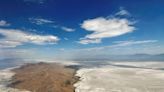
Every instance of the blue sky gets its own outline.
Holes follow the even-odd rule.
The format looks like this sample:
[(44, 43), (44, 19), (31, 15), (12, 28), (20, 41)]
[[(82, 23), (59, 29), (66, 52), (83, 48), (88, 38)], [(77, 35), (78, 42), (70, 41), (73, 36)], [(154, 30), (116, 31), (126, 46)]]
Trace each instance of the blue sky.
[(163, 38), (164, 30), (164, 10), (163, 8), (164, 4), (163, 0), (126, 0), (1, 0), (0, 3), (0, 52), (1, 58), (35, 58), (39, 59), (41, 58), (45, 59), (50, 58), (52, 59), (61, 58), (88, 57), (100, 56), (107, 55), (132, 54), (142, 53), (151, 54), (157, 54), (164, 53), (164, 36)]

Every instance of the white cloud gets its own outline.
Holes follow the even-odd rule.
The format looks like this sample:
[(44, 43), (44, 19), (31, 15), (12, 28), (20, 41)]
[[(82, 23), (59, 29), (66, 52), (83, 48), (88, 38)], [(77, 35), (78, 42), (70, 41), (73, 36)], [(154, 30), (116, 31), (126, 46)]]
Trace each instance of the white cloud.
[(131, 15), (128, 11), (121, 7), (119, 12), (118, 12), (114, 15), (122, 15), (120, 16), (124, 15), (128, 15), (127, 16)]
[(140, 44), (153, 43), (159, 41), (157, 40), (148, 40), (136, 41), (130, 40), (132, 41), (117, 41), (113, 43), (117, 43), (116, 44), (111, 46), (112, 47), (116, 47), (127, 46)]
[(5, 27), (6, 26), (10, 26), (10, 24), (3, 20), (0, 20), (0, 26)]
[(80, 39), (82, 40), (78, 42), (82, 44), (95, 43), (101, 43), (101, 39)]
[(72, 32), (76, 30), (75, 29), (66, 27), (62, 26), (64, 27), (61, 27), (61, 29), (68, 32)]
[(55, 22), (50, 20), (39, 18), (30, 18), (28, 19), (32, 22), (30, 23), (33, 23), (37, 25), (50, 24)]
[(57, 36), (49, 35), (44, 35), (44, 36), (42, 35), (32, 34), (24, 32), (20, 31), (22, 30), (12, 29), (0, 29), (0, 34), (4, 36), (4, 37), (0, 39), (0, 48), (6, 48), (15, 47), (21, 45), (23, 45), (25, 43), (30, 43), (40, 45), (50, 44), (54, 44), (58, 42), (56, 41), (59, 41), (59, 38)]
[(34, 24), (39, 25), (50, 24), (52, 24), (47, 26), (47, 27), (51, 27), (56, 29), (57, 28), (58, 28), (64, 31), (68, 32), (72, 32), (76, 30), (77, 29), (71, 28), (57, 24), (54, 24), (54, 21), (46, 19), (40, 18), (29, 18), (29, 21)]
[[(93, 32), (93, 33), (86, 35), (81, 41), (80, 39), (80, 43), (83, 43), (85, 41), (86, 43), (84, 44), (93, 43), (95, 42), (96, 43), (102, 42), (100, 41), (104, 38), (107, 38), (119, 36), (127, 33), (133, 32), (135, 29), (136, 28), (132, 25), (135, 23), (129, 21), (128, 19), (122, 18), (123, 19), (117, 18), (110, 18), (98, 17), (98, 18), (86, 20), (82, 23), (81, 27), (86, 30), (89, 31)], [(99, 42), (98, 42), (95, 40), (99, 40)], [(87, 42), (88, 40), (88, 43)]]
[[(81, 23), (81, 28), (85, 29), (87, 31), (93, 32), (80, 39), (79, 43), (83, 44), (96, 43), (101, 43), (101, 41), (103, 38), (107, 38), (114, 37), (126, 34), (134, 31), (135, 30), (134, 23), (136, 22), (133, 22), (126, 18), (120, 18), (116, 16), (115, 17), (111, 17), (107, 18), (103, 17), (99, 17), (92, 19), (84, 20), (82, 24)], [(129, 15), (130, 13), (126, 10), (122, 8), (119, 9), (121, 10), (114, 15)]]

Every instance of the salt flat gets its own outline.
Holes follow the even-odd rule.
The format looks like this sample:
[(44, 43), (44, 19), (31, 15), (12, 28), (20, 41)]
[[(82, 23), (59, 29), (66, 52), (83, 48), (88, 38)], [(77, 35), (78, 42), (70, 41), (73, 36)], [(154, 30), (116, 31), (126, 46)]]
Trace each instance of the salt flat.
[(15, 73), (12, 72), (10, 68), (2, 70), (0, 70), (0, 92), (31, 92), (29, 91), (20, 90), (8, 87), (6, 86), (11, 83), (10, 82), (10, 81), (12, 77), (12, 75), (13, 77)]
[[(79, 82), (74, 85), (76, 88), (75, 92), (164, 92), (164, 71), (162, 70), (151, 69), (137, 68), (132, 68), (120, 67), (107, 65), (97, 68), (84, 68), (77, 71), (77, 76), (80, 76), (81, 78)], [(130, 62), (127, 63), (129, 65), (137, 65), (139, 68), (140, 66), (138, 65), (141, 65), (143, 68), (143, 64), (139, 64), (132, 62), (134, 63), (130, 64)], [(152, 65), (159, 65), (156, 63), (151, 63), (152, 68), (153, 67)], [(150, 63), (145, 63), (145, 67), (146, 66), (150, 65)], [(160, 61), (160, 65), (162, 64)], [(127, 64), (126, 63), (122, 63), (125, 64)], [(156, 68), (158, 67), (156, 66), (155, 66)], [(120, 62), (119, 64), (121, 64)]]

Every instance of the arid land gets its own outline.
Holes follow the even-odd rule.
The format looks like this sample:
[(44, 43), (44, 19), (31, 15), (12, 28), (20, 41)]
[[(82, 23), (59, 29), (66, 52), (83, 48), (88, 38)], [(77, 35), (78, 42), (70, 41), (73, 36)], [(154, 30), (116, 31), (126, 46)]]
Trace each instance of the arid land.
[(19, 89), (26, 90), (33, 92), (74, 92), (75, 89), (73, 85), (78, 79), (78, 78), (74, 76), (76, 71), (76, 69), (70, 68), (60, 64), (54, 63), (38, 63), (36, 64), (27, 64), (19, 68), (13, 70), (16, 74), (13, 76), (12, 83), (9, 85), (10, 87)]

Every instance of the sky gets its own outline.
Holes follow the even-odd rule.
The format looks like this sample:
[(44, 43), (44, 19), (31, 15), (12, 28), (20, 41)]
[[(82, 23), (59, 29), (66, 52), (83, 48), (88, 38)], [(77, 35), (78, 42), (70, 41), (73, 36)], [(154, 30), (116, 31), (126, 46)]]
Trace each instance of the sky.
[(0, 59), (12, 58), (35, 59), (49, 59), (53, 60), (58, 59), (69, 59), (85, 57), (100, 57), (111, 55), (122, 55), (143, 53), (146, 54), (159, 54), (164, 53), (164, 25), (164, 10), (163, 8), (164, 4), (164, 0), (1, 0), (0, 3)]

